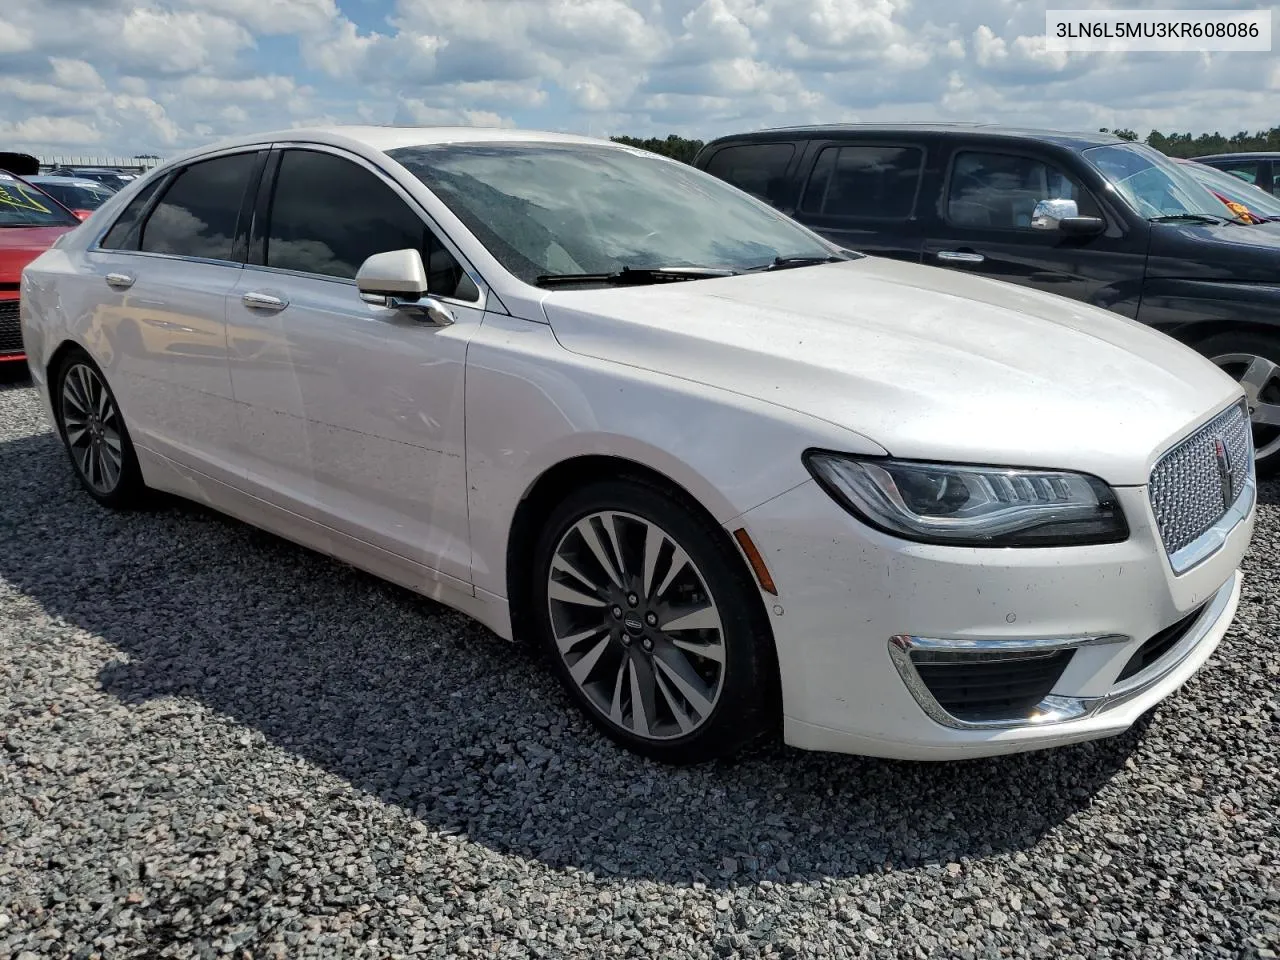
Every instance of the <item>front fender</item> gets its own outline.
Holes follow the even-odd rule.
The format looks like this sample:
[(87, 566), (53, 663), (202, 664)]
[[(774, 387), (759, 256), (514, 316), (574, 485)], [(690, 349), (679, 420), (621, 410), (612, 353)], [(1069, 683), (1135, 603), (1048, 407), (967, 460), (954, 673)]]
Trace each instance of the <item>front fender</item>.
[(1191, 346), (1223, 332), (1243, 330), (1280, 337), (1280, 284), (1243, 283), (1219, 280), (1161, 278), (1147, 281), (1137, 319)]
[(548, 326), (490, 314), (468, 350), (466, 385), (466, 447), (473, 576), (476, 587), (498, 597), (507, 596), (507, 542), (517, 506), (542, 475), (560, 463), (582, 456), (609, 456), (644, 464), (685, 489), (722, 524), (809, 479), (800, 455), (813, 445), (867, 455), (885, 455), (884, 449), (861, 435), (813, 417), (755, 399), (658, 373), (570, 353), (558, 344)]

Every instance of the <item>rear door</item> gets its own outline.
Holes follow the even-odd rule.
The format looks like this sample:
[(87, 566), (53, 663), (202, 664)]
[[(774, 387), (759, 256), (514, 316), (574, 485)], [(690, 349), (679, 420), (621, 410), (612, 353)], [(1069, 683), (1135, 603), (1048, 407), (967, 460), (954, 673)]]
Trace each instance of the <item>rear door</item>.
[[(924, 263), (973, 272), (1102, 306), (1131, 317), (1137, 315), (1146, 258), (1146, 238), (1131, 232), (1115, 212), (1105, 208), (1062, 159), (1032, 145), (960, 141), (950, 154), (935, 219), (924, 249)], [(1031, 228), (1032, 214), (1038, 202), (1050, 199), (1075, 199), (1081, 216), (1101, 217), (1106, 223), (1105, 232), (1091, 236), (1074, 236)]]
[(224, 481), (235, 482), (239, 473), (232, 453), (237, 436), (226, 345), (226, 299), (241, 275), (247, 202), (255, 190), (266, 152), (250, 148), (200, 160), (175, 171), (138, 194), (97, 244), (86, 253), (87, 282), (98, 287), (96, 318), (91, 334), (98, 342), (88, 344), (105, 363), (137, 444)]
[(929, 150), (927, 142), (900, 138), (833, 141), (815, 140), (809, 144), (802, 170), (802, 187), (795, 218), (838, 245), (865, 253), (916, 262), (920, 260), (925, 234), (920, 215)]

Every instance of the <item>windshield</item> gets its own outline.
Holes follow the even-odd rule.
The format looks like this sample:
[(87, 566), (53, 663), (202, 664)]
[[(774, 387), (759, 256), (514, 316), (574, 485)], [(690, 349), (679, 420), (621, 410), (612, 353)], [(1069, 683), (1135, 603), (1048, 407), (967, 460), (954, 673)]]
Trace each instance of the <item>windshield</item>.
[(0, 227), (61, 226), (76, 225), (79, 221), (69, 212), (33, 186), (4, 173), (0, 173)]
[(542, 143), (420, 145), (388, 152), (431, 189), (511, 273), (528, 283), (549, 275), (600, 274), (657, 267), (706, 267), (739, 270), (765, 267), (780, 257), (830, 258), (835, 249), (773, 209), (750, 199), (722, 181), (685, 164), (624, 149), (590, 145)]
[(101, 206), (115, 194), (107, 187), (91, 182), (50, 182), (46, 181), (36, 184), (45, 192), (66, 206), (74, 210), (94, 210)]
[(1127, 143), (1089, 148), (1082, 152), (1084, 156), (1140, 215), (1149, 219), (1185, 215), (1211, 216), (1221, 218), (1230, 215), (1220, 201), (1192, 176), (1162, 154), (1143, 144)]
[(1245, 206), (1250, 212), (1266, 217), (1280, 217), (1280, 200), (1261, 189), (1227, 172), (1199, 163), (1190, 163), (1182, 165), (1192, 176), (1214, 192), (1233, 202)]

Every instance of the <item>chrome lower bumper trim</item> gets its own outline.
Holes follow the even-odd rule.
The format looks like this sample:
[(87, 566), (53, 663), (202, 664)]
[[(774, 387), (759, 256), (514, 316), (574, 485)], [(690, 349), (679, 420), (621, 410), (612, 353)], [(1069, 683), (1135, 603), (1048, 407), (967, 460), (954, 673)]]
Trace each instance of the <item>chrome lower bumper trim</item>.
[(939, 704), (919, 675), (911, 654), (920, 651), (968, 652), (989, 654), (998, 652), (1023, 653), (1070, 649), (1101, 644), (1129, 643), (1133, 638), (1116, 634), (1087, 635), (1082, 637), (977, 640), (963, 639), (925, 638), (905, 635), (891, 636), (888, 646), (891, 659), (912, 696), (931, 719), (949, 728), (971, 730), (996, 730), (1057, 724), (1085, 718), (1137, 697), (1175, 670), (1204, 639), (1219, 620), (1230, 603), (1240, 577), (1237, 571), (1214, 595), (1179, 642), (1161, 658), (1139, 673), (1113, 688), (1104, 696), (1088, 698), (1053, 695), (1045, 696), (1027, 715), (971, 721), (956, 717)]

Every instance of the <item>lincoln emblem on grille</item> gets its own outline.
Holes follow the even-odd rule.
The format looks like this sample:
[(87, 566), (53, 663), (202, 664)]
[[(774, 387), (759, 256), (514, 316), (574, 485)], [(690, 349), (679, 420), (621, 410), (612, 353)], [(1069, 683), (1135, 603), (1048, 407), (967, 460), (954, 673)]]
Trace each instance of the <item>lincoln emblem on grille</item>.
[(1215, 457), (1220, 478), (1222, 499), (1224, 510), (1230, 509), (1234, 485), (1234, 470), (1229, 449), (1221, 438), (1217, 438), (1213, 441)]

